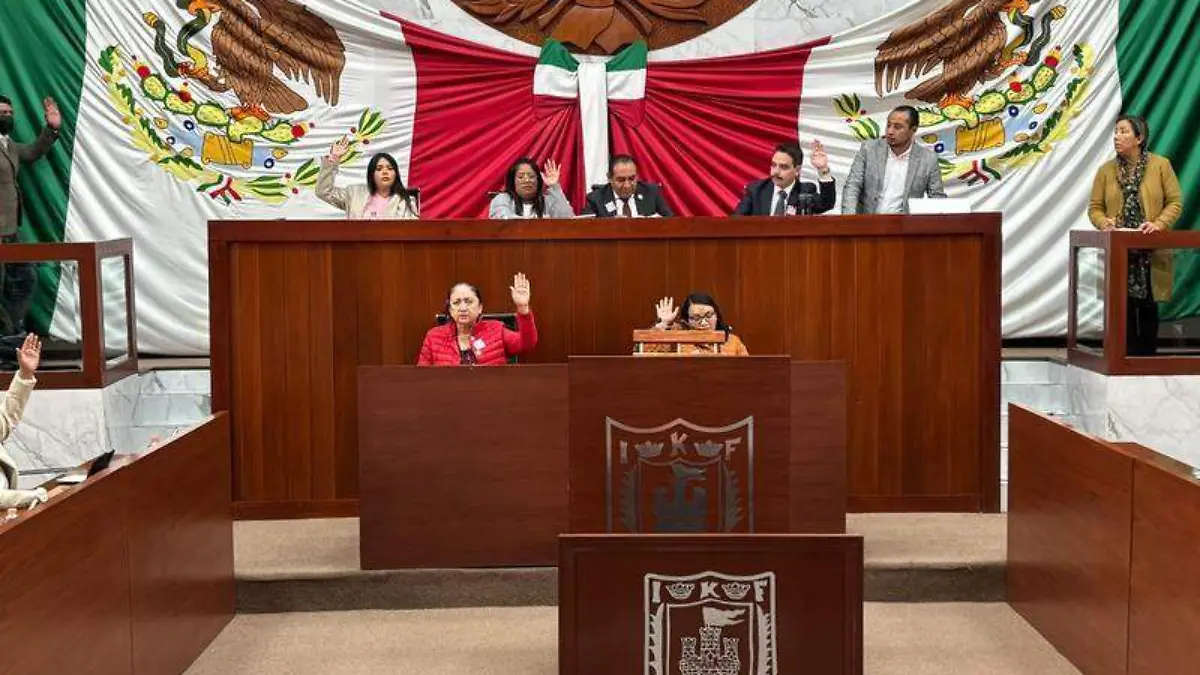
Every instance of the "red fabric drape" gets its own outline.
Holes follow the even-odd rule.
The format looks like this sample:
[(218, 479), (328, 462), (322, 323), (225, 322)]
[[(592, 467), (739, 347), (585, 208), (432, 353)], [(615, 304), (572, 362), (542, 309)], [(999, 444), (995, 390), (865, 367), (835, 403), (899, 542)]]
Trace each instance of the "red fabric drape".
[(777, 143), (796, 140), (804, 67), (812, 49), (828, 42), (826, 38), (803, 45), (742, 56), (648, 64), (646, 94), (643, 102), (609, 101), (611, 151), (632, 154), (638, 161), (640, 177), (665, 184), (664, 196), (677, 215), (717, 215), (731, 213), (747, 182), (768, 175), (771, 148)]
[(572, 204), (582, 203), (585, 185), (582, 155), (582, 128), (577, 100), (565, 100), (557, 111), (540, 105), (535, 116), (533, 81), (536, 59), (505, 52), (448, 36), (385, 13), (385, 17), (401, 23), (406, 42), (413, 54), (417, 73), (417, 103), (408, 178), (411, 185), (421, 189), (422, 218), (486, 217), (489, 191), (501, 190), (507, 168), (517, 158), (526, 154), (541, 162), (551, 157), (562, 165), (561, 184)]

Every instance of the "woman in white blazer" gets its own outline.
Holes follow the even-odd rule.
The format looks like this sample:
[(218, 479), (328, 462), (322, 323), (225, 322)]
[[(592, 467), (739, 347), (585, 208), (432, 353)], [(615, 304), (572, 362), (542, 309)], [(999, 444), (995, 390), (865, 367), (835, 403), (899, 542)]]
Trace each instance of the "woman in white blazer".
[[(34, 375), (40, 362), (40, 341), (36, 335), (29, 334), (17, 353), (19, 369), (12, 379), (3, 403), (0, 407), (0, 442), (7, 440), (13, 430), (20, 421), (30, 395), (36, 383)], [(40, 488), (33, 490), (18, 490), (18, 470), (13, 459), (0, 446), (0, 508), (25, 507), (36, 501), (46, 501), (46, 491)]]
[(366, 185), (357, 185), (344, 188), (336, 187), (335, 181), (341, 159), (349, 149), (349, 139), (344, 137), (333, 145), (328, 156), (322, 159), (316, 186), (316, 194), (318, 198), (344, 211), (348, 219), (416, 219), (418, 215), (412, 196), (402, 182), (395, 159), (387, 153), (377, 153), (370, 160), (367, 168)]
[(574, 218), (575, 214), (559, 183), (560, 169), (556, 162), (547, 159), (543, 172), (532, 158), (522, 157), (512, 164), (506, 174), (504, 191), (495, 195), (489, 204), (489, 219), (553, 218)]

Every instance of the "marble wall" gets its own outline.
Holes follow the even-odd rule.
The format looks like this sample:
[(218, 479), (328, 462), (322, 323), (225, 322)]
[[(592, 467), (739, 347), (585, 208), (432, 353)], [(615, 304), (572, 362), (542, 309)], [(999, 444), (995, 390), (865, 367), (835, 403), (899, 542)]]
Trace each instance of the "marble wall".
[(1066, 367), (1068, 388), (1072, 410), (1076, 412), (1084, 431), (1109, 440), (1136, 442), (1195, 467), (1200, 467), (1200, 376), (1140, 376), (1108, 377), (1077, 367)]
[(211, 411), (209, 371), (156, 371), (124, 379), (102, 390), (58, 390), (34, 389), (22, 420), (4, 446), (22, 473), (22, 485), (40, 483), (54, 474), (87, 461), (110, 449), (123, 453), (137, 452), (146, 449), (154, 437), (167, 438), (202, 421)]

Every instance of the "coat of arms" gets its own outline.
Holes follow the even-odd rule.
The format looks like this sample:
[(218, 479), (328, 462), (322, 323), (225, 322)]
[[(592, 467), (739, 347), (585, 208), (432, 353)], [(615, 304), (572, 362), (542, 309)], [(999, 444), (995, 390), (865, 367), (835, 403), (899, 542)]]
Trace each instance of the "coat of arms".
[[(1079, 114), (1090, 85), (1096, 56), (1089, 44), (1060, 45), (1054, 31), (1068, 14), (1067, 0), (1054, 4), (1046, 0), (953, 0), (936, 12), (893, 31), (879, 47), (874, 66), (876, 95), (881, 99), (900, 91), (917, 105), (922, 142), (938, 154), (943, 178), (971, 186), (1001, 179), (1006, 171), (1035, 164), (1067, 136), (1069, 124)], [(845, 94), (834, 99), (834, 108), (860, 141), (881, 137), (881, 128), (857, 94)], [(1034, 6), (1040, 6), (1040, 13), (1030, 13)]]
[[(294, 0), (176, 0), (171, 14), (143, 11), (142, 22), (153, 35), (152, 51), (144, 51), (129, 44), (111, 44), (102, 49), (97, 59), (108, 98), (134, 144), (149, 160), (177, 180), (227, 206), (247, 198), (278, 205), (316, 185), (320, 158), (293, 156), (294, 147), (316, 125), (297, 116), (309, 112), (310, 100), (302, 93), (309, 84), (318, 98), (333, 107), (339, 103), (346, 58), (344, 45), (334, 26)], [(386, 122), (380, 110), (362, 110), (357, 125), (349, 130), (353, 150), (340, 159), (343, 166), (360, 157), (367, 145), (381, 133)], [(155, 7), (166, 10), (170, 5), (160, 0)]]
[(670, 576), (651, 573), (644, 576), (645, 650), (644, 675), (775, 675), (779, 672), (775, 636), (775, 574), (770, 572), (749, 576), (728, 575), (710, 571), (690, 576)]
[(705, 427), (680, 419), (652, 428), (636, 428), (606, 417), (606, 523), (608, 532), (648, 533), (715, 532), (754, 532), (754, 526), (754, 461), (753, 416), (723, 427)]

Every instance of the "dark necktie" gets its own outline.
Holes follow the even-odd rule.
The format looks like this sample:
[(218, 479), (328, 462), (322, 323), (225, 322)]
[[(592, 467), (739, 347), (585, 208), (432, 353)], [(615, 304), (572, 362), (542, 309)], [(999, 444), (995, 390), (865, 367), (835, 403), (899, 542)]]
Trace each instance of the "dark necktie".
[(623, 217), (633, 217), (632, 211), (629, 203), (629, 199), (622, 199), (622, 210), (621, 212)]
[(771, 215), (777, 216), (781, 216), (785, 214), (786, 198), (786, 193), (780, 189), (777, 194), (777, 198)]

